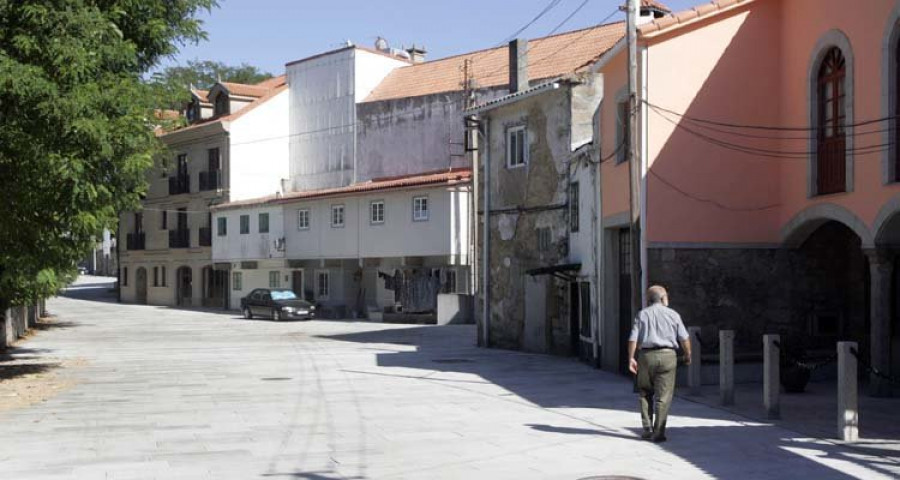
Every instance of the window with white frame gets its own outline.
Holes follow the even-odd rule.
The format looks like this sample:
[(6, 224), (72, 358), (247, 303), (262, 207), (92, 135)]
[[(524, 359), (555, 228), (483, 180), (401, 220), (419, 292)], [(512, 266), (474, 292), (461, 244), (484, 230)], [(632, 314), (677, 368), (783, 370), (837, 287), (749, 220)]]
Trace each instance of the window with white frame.
[(217, 236), (225, 236), (227, 233), (227, 217), (217, 217)]
[(242, 289), (242, 272), (233, 272), (232, 277), (232, 282), (233, 290), (237, 291), (241, 291)]
[(330, 276), (328, 271), (318, 271), (316, 278), (316, 295), (318, 299), (328, 299), (330, 291)]
[(250, 219), (249, 215), (240, 215), (240, 234), (249, 234), (250, 228)]
[(429, 208), (428, 197), (423, 196), (413, 197), (413, 221), (427, 221), (429, 217)]
[(297, 211), (297, 222), (298, 230), (304, 230), (310, 228), (310, 211), (308, 208), (304, 208)]
[(343, 227), (345, 220), (345, 208), (343, 204), (339, 205), (332, 205), (332, 212), (331, 223), (332, 227)]
[(258, 218), (258, 229), (259, 233), (269, 233), (269, 213), (259, 213)]
[(522, 125), (507, 128), (506, 141), (507, 167), (512, 168), (526, 165), (528, 161), (528, 153), (526, 127)]
[(280, 271), (270, 271), (269, 274), (269, 288), (280, 288)]
[(370, 222), (374, 224), (379, 224), (384, 223), (385, 219), (385, 202), (381, 200), (371, 202), (370, 207)]

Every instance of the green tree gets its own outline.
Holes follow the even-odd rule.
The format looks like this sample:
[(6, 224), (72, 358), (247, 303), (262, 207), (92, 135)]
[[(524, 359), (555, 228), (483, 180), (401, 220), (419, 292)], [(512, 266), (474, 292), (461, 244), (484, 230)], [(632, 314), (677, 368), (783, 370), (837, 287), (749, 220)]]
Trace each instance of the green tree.
[(150, 83), (156, 90), (162, 99), (172, 99), (163, 107), (173, 109), (180, 109), (182, 104), (190, 100), (189, 90), (192, 86), (199, 89), (208, 89), (218, 81), (251, 84), (255, 84), (272, 77), (272, 74), (260, 70), (254, 66), (244, 63), (238, 66), (230, 66), (221, 62), (192, 60), (183, 66), (171, 66), (155, 73), (150, 78)]
[(204, 34), (198, 14), (216, 6), (216, 0), (0, 0), (0, 217), (0, 308), (33, 300), (56, 290), (103, 229), (115, 227), (118, 212), (135, 208), (146, 189), (143, 173), (161, 147), (151, 128), (156, 124), (153, 108), (160, 103), (159, 93), (142, 81), (142, 76), (164, 57), (174, 54), (182, 43), (202, 41)]

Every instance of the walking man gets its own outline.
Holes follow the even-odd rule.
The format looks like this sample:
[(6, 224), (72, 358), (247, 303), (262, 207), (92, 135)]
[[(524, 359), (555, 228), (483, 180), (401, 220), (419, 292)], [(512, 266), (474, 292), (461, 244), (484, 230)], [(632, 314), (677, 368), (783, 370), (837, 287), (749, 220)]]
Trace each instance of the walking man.
[(691, 346), (689, 336), (679, 314), (668, 306), (668, 294), (662, 286), (653, 286), (647, 291), (648, 306), (639, 312), (635, 319), (628, 343), (628, 353), (629, 371), (637, 376), (637, 386), (639, 393), (642, 423), (644, 431), (641, 437), (658, 443), (666, 441), (665, 431), (668, 413), (674, 392), (677, 364), (676, 348), (679, 342), (684, 350), (686, 364), (690, 364)]

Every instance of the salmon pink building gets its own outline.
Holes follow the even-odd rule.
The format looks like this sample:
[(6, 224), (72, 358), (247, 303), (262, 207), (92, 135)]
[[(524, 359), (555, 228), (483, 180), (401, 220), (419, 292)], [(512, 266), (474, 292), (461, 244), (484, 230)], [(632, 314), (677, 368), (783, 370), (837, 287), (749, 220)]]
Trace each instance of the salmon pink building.
[[(628, 250), (629, 188), (627, 156), (613, 155), (600, 166), (604, 262), (600, 325), (603, 363), (613, 369), (624, 362), (623, 337), (632, 315), (621, 291), (628, 288), (628, 261), (641, 261), (642, 285), (663, 283), (688, 324), (703, 327), (702, 339), (713, 343), (717, 329), (735, 329), (740, 353), (758, 351), (763, 333), (781, 333), (808, 350), (832, 353), (836, 340), (858, 340), (862, 354), (883, 371), (900, 371), (900, 301), (896, 249), (900, 235), (900, 151), (897, 147), (900, 21), (900, 2), (893, 0), (846, 1), (838, 0), (720, 0), (639, 26), (638, 137), (641, 178), (641, 252), (632, 256)], [(599, 62), (605, 89), (598, 130), (601, 159), (616, 151), (629, 133), (622, 120), (628, 109), (625, 48), (618, 48)], [(884, 395), (891, 387), (873, 376), (871, 390)]]

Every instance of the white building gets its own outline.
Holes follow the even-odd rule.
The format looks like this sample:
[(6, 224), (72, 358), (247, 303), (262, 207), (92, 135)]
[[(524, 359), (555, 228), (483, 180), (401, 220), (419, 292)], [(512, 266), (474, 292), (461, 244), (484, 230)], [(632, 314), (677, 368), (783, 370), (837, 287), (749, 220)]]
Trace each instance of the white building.
[(299, 296), (316, 303), (326, 315), (337, 317), (389, 314), (396, 311), (408, 313), (434, 312), (437, 293), (464, 293), (469, 291), (469, 246), (472, 234), (469, 222), (470, 170), (451, 170), (362, 182), (344, 187), (297, 192), (249, 201), (239, 201), (214, 207), (214, 220), (217, 228), (213, 252), (213, 262), (231, 265), (232, 273), (230, 305), (234, 308), (252, 288), (265, 287), (292, 288)]
[(406, 52), (386, 50), (380, 51), (351, 45), (286, 64), (287, 81), (290, 86), (290, 190), (305, 190), (345, 186), (356, 181), (357, 163), (359, 159), (357, 145), (357, 106), (393, 69), (411, 64)]
[(280, 191), (282, 180), (288, 177), (287, 159), (288, 151), (288, 95), (285, 78), (281, 76), (253, 85), (218, 83), (209, 91), (195, 91), (185, 113), (191, 125), (160, 135), (170, 154), (160, 159), (147, 173), (148, 191), (140, 211), (123, 213), (119, 222), (120, 254), (119, 276), (122, 301), (163, 305), (227, 307), (227, 272), (213, 268), (211, 251), (212, 237), (210, 205), (266, 195)]

